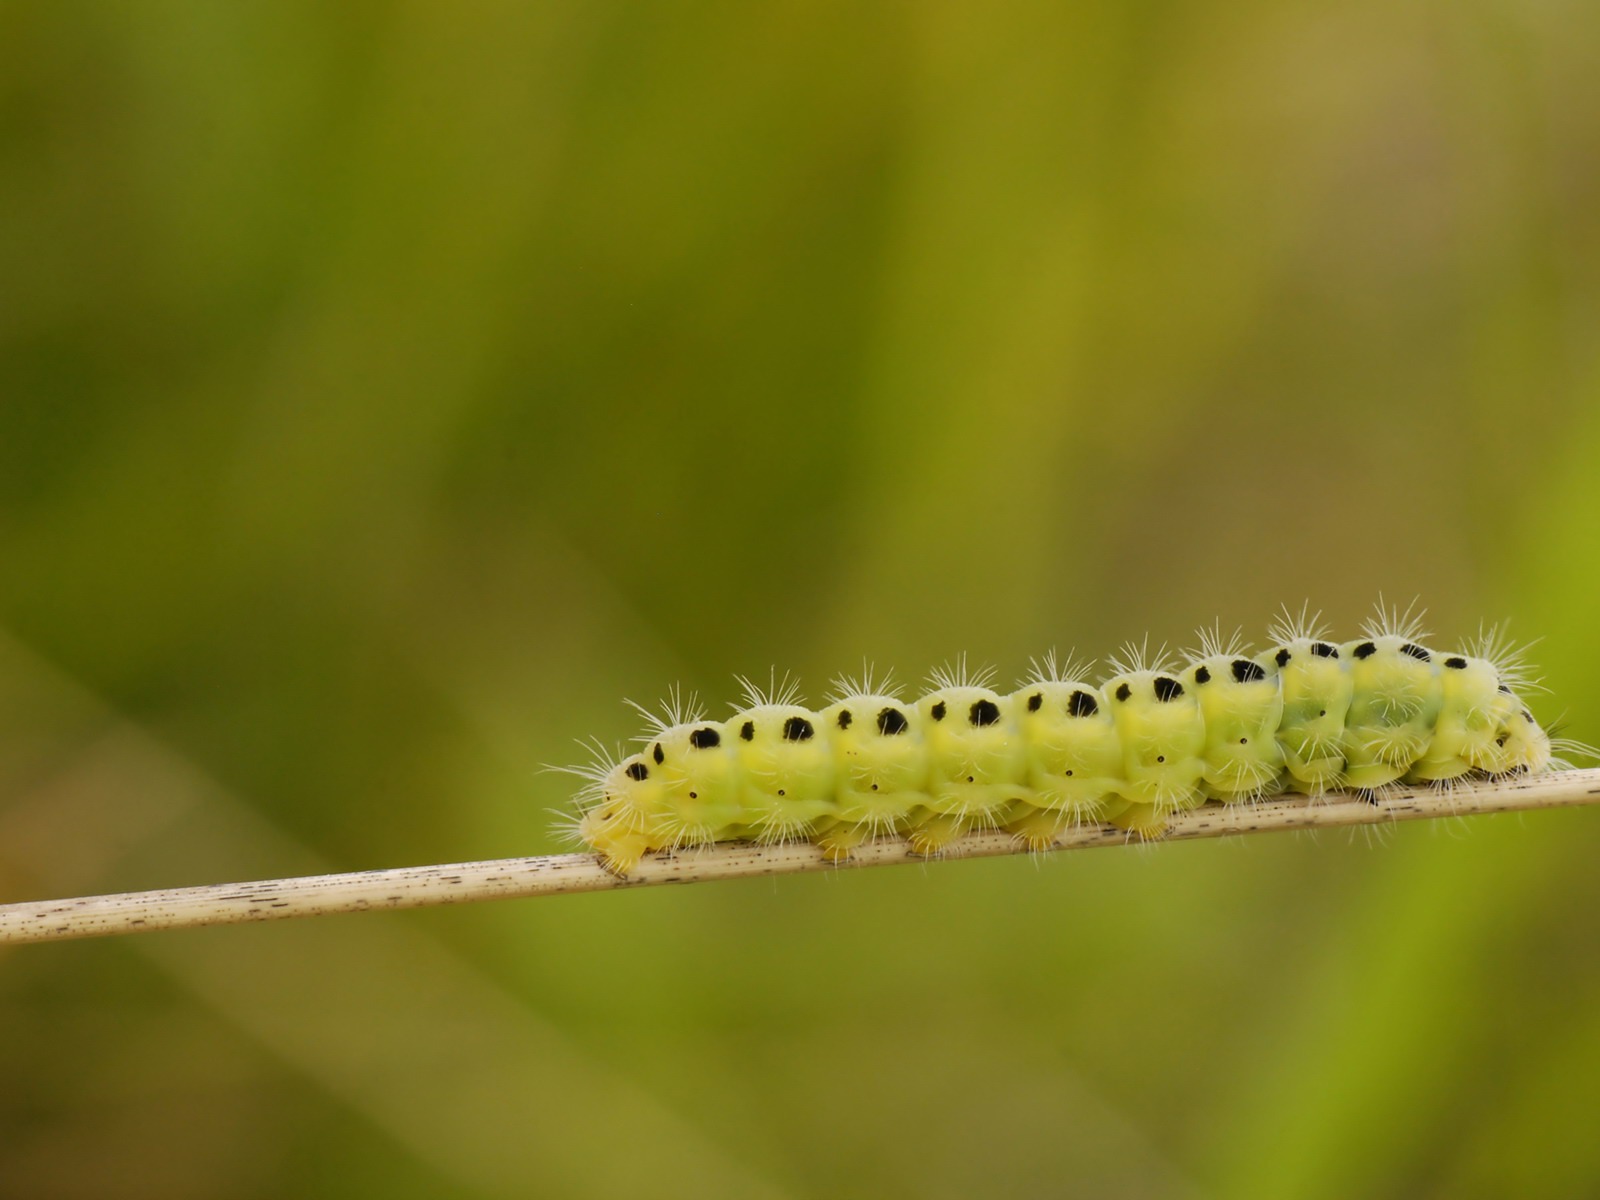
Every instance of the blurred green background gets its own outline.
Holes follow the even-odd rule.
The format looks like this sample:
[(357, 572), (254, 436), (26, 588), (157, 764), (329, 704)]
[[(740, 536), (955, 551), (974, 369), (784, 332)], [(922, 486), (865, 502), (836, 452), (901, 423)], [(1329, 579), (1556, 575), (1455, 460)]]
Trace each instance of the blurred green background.
[[(1441, 646), (1506, 617), (1546, 670), (1540, 716), (1600, 741), (1600, 633), (1593, 618), (1600, 495), (1600, 10), (1572, 1), (1320, 6), (1202, 0), (1088, 6), (152, 3), (0, 3), (0, 900), (548, 852), (577, 737), (620, 743), (638, 731), (621, 698), (652, 700), (678, 680), (722, 709), (736, 672), (797, 671), (814, 696), (865, 656), (909, 679), (962, 650), (1014, 676), (1051, 645), (1102, 657), (1129, 636), (1178, 641), (1214, 617), (1259, 635), (1276, 607), (1309, 599), (1347, 634), (1378, 597), (1424, 600)], [(1600, 1192), (1599, 813), (1570, 811), (1424, 827), (812, 876), (27, 947), (0, 956), (0, 1195), (28, 1197), (507, 1196), (1581, 1196)]]

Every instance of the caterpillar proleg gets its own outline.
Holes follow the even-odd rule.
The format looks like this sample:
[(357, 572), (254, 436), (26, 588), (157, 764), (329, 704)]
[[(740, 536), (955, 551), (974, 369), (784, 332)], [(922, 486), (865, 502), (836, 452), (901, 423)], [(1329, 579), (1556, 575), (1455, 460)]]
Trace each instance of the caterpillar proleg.
[(1395, 783), (1448, 785), (1452, 779), (1541, 772), (1559, 764), (1551, 738), (1519, 696), (1530, 687), (1523, 659), (1491, 629), (1459, 653), (1429, 650), (1418, 618), (1381, 608), (1352, 641), (1331, 642), (1315, 616), (1284, 614), (1271, 625), (1269, 649), (1252, 654), (1237, 638), (1206, 630), (1183, 667), (1133, 645), (1111, 660), (1111, 677), (1096, 685), (1085, 666), (1046, 655), (1017, 689), (997, 692), (987, 671), (969, 672), (963, 662), (933, 675), (926, 693), (910, 699), (885, 679), (841, 680), (823, 710), (806, 708), (788, 681), (762, 689), (745, 681), (745, 700), (729, 720), (712, 720), (674, 696), (662, 717), (651, 716), (641, 752), (569, 769), (585, 779), (572, 829), (612, 872), (625, 875), (648, 853), (726, 841), (812, 841), (837, 862), (868, 839), (904, 836), (915, 854), (932, 855), (971, 829), (1005, 829), (1034, 849), (1044, 849), (1070, 825), (1107, 822), (1144, 837), (1159, 836), (1175, 813), (1212, 801), (1243, 804), (1282, 791), (1378, 790)]

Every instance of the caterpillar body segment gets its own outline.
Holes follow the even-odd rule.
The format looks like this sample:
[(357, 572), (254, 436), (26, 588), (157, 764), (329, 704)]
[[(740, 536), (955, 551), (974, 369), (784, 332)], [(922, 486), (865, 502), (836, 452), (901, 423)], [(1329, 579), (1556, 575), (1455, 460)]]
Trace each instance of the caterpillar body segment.
[(1014, 712), (1013, 699), (984, 687), (955, 685), (938, 689), (918, 701), (917, 709), (923, 725), (929, 769), (927, 793), (921, 803), (926, 815), (911, 824), (907, 835), (916, 854), (935, 854), (951, 841), (974, 828), (997, 828), (1018, 804), (1032, 807), (1035, 801), (1027, 784), (1027, 748)]
[(1351, 661), (1352, 702), (1345, 721), (1343, 786), (1371, 790), (1401, 780), (1428, 749), (1444, 698), (1439, 666), (1432, 652), (1397, 634), (1345, 642), (1340, 654)]
[(764, 844), (806, 839), (818, 823), (836, 812), (837, 770), (833, 750), (826, 735), (818, 736), (819, 716), (794, 704), (760, 704), (747, 709), (726, 724), (737, 776), (741, 782), (742, 822), (748, 834)]
[(746, 705), (726, 721), (702, 719), (680, 707), (655, 724), (638, 753), (578, 771), (590, 781), (581, 796), (577, 835), (614, 872), (626, 875), (646, 853), (730, 840), (812, 841), (837, 862), (866, 840), (904, 836), (916, 854), (933, 855), (969, 830), (1000, 827), (1039, 850), (1072, 825), (1108, 822), (1140, 836), (1159, 836), (1175, 813), (1212, 800), (1237, 804), (1288, 789), (1315, 796), (1333, 789), (1377, 789), (1396, 782), (1445, 785), (1460, 777), (1543, 771), (1552, 765), (1552, 743), (1517, 693), (1526, 684), (1521, 665), (1490, 637), (1469, 653), (1438, 653), (1406, 621), (1383, 617), (1352, 642), (1333, 643), (1303, 618), (1274, 626), (1274, 647), (1255, 655), (1211, 635), (1185, 668), (1129, 654), (1104, 685), (1087, 682), (1083, 668), (1047, 665), (1014, 692), (1000, 692), (960, 670), (940, 674), (927, 694), (904, 700), (888, 683), (848, 685), (820, 712), (801, 706), (789, 689), (748, 690)]
[(1346, 722), (1355, 691), (1349, 658), (1314, 630), (1281, 639), (1279, 646), (1258, 656), (1257, 662), (1277, 679), (1282, 706), (1276, 741), (1284, 756), (1287, 789), (1315, 796), (1339, 787), (1344, 780), (1345, 758), (1343, 747)]
[(812, 837), (831, 860), (843, 860), (853, 847), (873, 838), (905, 832), (908, 815), (917, 810), (928, 790), (928, 758), (922, 727), (914, 711), (890, 693), (872, 691), (868, 680), (864, 690), (849, 690), (820, 714), (819, 726), (826, 731), (835, 766), (835, 789), (832, 812), (817, 822)]
[(1146, 835), (1164, 827), (1167, 815), (1202, 804), (1205, 798), (1200, 782), (1204, 772), (1205, 723), (1196, 695), (1174, 674), (1157, 668), (1120, 673), (1104, 686), (1123, 753), (1123, 777), (1117, 789), (1131, 805), (1115, 819), (1118, 824)]
[(1200, 704), (1204, 735), (1202, 790), (1207, 798), (1228, 801), (1249, 800), (1280, 791), (1285, 781), (1285, 754), (1277, 739), (1285, 705), (1277, 678), (1258, 662), (1242, 653), (1212, 655), (1192, 665), (1183, 677)]
[(1498, 673), (1491, 661), (1467, 655), (1446, 656), (1439, 665), (1440, 706), (1428, 746), (1403, 777), (1406, 783), (1443, 782), (1471, 773), (1475, 765), (1497, 775), (1511, 770), (1527, 756), (1515, 749), (1508, 752), (1496, 742), (1501, 725), (1509, 726), (1520, 706), (1511, 690), (1501, 691)]
[(1047, 847), (1068, 826), (1108, 821), (1128, 810), (1129, 803), (1117, 789), (1123, 773), (1122, 743), (1100, 688), (1089, 683), (1043, 677), (1018, 690), (1010, 699), (1025, 749), (1027, 799), (1015, 805), (1005, 828), (1039, 851)]

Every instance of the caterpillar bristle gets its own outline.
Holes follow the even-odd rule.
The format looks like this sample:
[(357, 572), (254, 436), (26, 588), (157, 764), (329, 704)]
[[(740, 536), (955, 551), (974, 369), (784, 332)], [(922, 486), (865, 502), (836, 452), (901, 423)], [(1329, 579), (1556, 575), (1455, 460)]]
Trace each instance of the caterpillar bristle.
[(1426, 612), (1419, 605), (1419, 598), (1413, 598), (1402, 611), (1397, 605), (1387, 605), (1380, 594), (1373, 615), (1362, 624), (1361, 631), (1368, 638), (1394, 637), (1410, 643), (1426, 641), (1431, 636), (1424, 627)]
[(1490, 663), (1501, 681), (1517, 693), (1549, 691), (1531, 668), (1531, 653), (1541, 639), (1519, 642), (1513, 641), (1504, 622), (1480, 627), (1476, 636), (1467, 642), (1467, 653)]
[(1032, 683), (1042, 684), (1073, 683), (1088, 679), (1094, 665), (1092, 660), (1078, 658), (1075, 651), (1070, 651), (1063, 657), (1058, 657), (1057, 651), (1052, 648), (1041, 655), (1030, 659), (1029, 671), (1022, 681), (1023, 686)]
[(597, 737), (577, 739), (577, 744), (589, 753), (588, 761), (577, 764), (540, 764), (540, 771), (570, 775), (583, 781), (585, 785), (576, 796), (581, 799), (593, 793), (597, 799), (608, 776), (624, 758), (620, 748), (609, 748)]
[(1196, 631), (1197, 649), (1180, 652), (1183, 656), (1192, 659), (1240, 656), (1248, 653), (1248, 646), (1243, 637), (1243, 629), (1236, 628), (1231, 634), (1223, 636), (1219, 620), (1211, 625), (1202, 627)]
[(996, 672), (992, 665), (969, 666), (967, 655), (963, 653), (958, 657), (931, 671), (928, 677), (932, 690), (944, 690), (960, 688), (988, 688), (993, 684)]
[(1549, 769), (1553, 771), (1566, 771), (1578, 769), (1578, 763), (1580, 759), (1594, 760), (1597, 756), (1595, 748), (1580, 742), (1572, 745), (1552, 746), (1553, 752), (1549, 760)]
[(766, 819), (757, 823), (753, 831), (756, 844), (764, 846), (778, 846), (792, 844), (799, 841), (808, 840), (811, 830), (808, 822), (795, 820)]
[(703, 720), (705, 712), (696, 694), (692, 692), (685, 696), (677, 683), (669, 689), (668, 695), (659, 703), (660, 714), (633, 700), (625, 698), (623, 702), (633, 708), (647, 724), (648, 730), (635, 740), (642, 742), (647, 742), (674, 727)]
[(1590, 744), (1561, 735), (1565, 727), (1564, 722), (1559, 721), (1550, 728), (1550, 768), (1554, 770), (1575, 770), (1579, 761), (1592, 761), (1600, 760), (1600, 750)]
[(1147, 672), (1169, 672), (1173, 669), (1169, 659), (1169, 648), (1164, 642), (1152, 653), (1149, 648), (1149, 640), (1147, 635), (1138, 642), (1130, 641), (1123, 643), (1116, 653), (1108, 659), (1108, 664), (1116, 675), (1126, 675)]
[(562, 844), (576, 848), (586, 844), (582, 832), (583, 819), (588, 810), (581, 808), (576, 810), (547, 808), (546, 812), (551, 816), (549, 828)]
[(675, 686), (656, 710), (627, 702), (646, 721), (645, 748), (629, 754), (590, 738), (583, 765), (556, 767), (580, 782), (574, 810), (558, 818), (558, 833), (592, 847), (612, 873), (624, 876), (649, 852), (685, 852), (721, 841), (745, 840), (768, 846), (810, 841), (836, 863), (867, 841), (900, 836), (918, 856), (935, 857), (967, 832), (999, 829), (1039, 852), (1070, 827), (1112, 824), (1140, 843), (1159, 838), (1177, 814), (1202, 804), (1253, 805), (1286, 790), (1316, 797), (1353, 790), (1380, 806), (1406, 790), (1427, 787), (1448, 797), (1471, 782), (1563, 768), (1597, 751), (1539, 723), (1521, 695), (1534, 686), (1525, 647), (1511, 644), (1500, 626), (1482, 626), (1467, 655), (1425, 647), (1419, 606), (1391, 607), (1381, 601), (1355, 641), (1328, 642), (1319, 613), (1283, 608), (1270, 626), (1273, 647), (1252, 657), (1242, 632), (1204, 626), (1181, 666), (1147, 639), (1126, 642), (1108, 662), (1109, 679), (1090, 683), (1091, 664), (1050, 650), (1032, 659), (1021, 683), (1007, 694), (992, 690), (995, 672), (958, 656), (931, 673), (928, 693), (908, 697), (864, 660), (859, 677), (837, 677), (825, 711), (806, 708), (796, 679), (771, 667), (766, 685), (738, 676), (744, 699), (729, 720), (707, 720), (696, 697)]
[(662, 831), (668, 836), (664, 848), (674, 853), (689, 851), (703, 845), (713, 844), (717, 839), (713, 828), (704, 824), (687, 822), (669, 817), (661, 821)]
[(828, 697), (829, 704), (837, 704), (868, 696), (883, 696), (899, 699), (899, 685), (894, 681), (892, 669), (885, 672), (881, 679), (877, 678), (874, 667), (864, 658), (860, 676), (840, 675), (833, 680)]
[(787, 672), (779, 679), (773, 666), (768, 685), (764, 688), (744, 676), (734, 676), (743, 689), (743, 703), (732, 705), (735, 712), (742, 709), (767, 706), (788, 707), (799, 703), (801, 696), (800, 682)]
[(1309, 608), (1309, 601), (1305, 601), (1297, 613), (1284, 605), (1270, 622), (1268, 635), (1271, 642), (1279, 646), (1298, 641), (1319, 641), (1327, 639), (1328, 628), (1322, 623), (1320, 610), (1313, 613)]

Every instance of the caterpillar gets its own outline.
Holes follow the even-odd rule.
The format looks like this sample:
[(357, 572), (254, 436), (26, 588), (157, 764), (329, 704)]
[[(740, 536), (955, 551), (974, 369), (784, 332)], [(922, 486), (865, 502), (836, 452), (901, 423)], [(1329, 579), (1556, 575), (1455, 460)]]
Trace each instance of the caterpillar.
[(990, 670), (968, 671), (964, 659), (931, 675), (927, 693), (908, 699), (886, 678), (840, 679), (820, 712), (803, 706), (794, 683), (744, 684), (744, 701), (727, 721), (712, 720), (675, 693), (660, 716), (632, 705), (650, 723), (639, 753), (613, 756), (598, 746), (591, 765), (565, 769), (585, 780), (569, 830), (613, 872), (626, 876), (646, 854), (738, 839), (769, 843), (810, 840), (836, 863), (870, 838), (904, 836), (915, 855), (931, 856), (973, 829), (1004, 829), (1034, 850), (1046, 849), (1068, 826), (1103, 821), (1146, 839), (1159, 836), (1175, 813), (1212, 801), (1237, 805), (1287, 790), (1315, 797), (1337, 789), (1373, 794), (1395, 783), (1448, 786), (1455, 780), (1540, 772), (1560, 764), (1551, 738), (1519, 696), (1533, 686), (1522, 654), (1490, 628), (1459, 653), (1427, 649), (1420, 616), (1380, 606), (1353, 641), (1330, 642), (1317, 614), (1283, 612), (1269, 627), (1270, 648), (1253, 655), (1238, 637), (1206, 629), (1183, 666), (1132, 642), (1109, 660), (1110, 678), (1089, 683), (1089, 665), (1047, 654), (1008, 694), (994, 690)]

